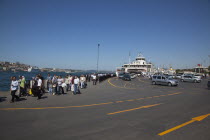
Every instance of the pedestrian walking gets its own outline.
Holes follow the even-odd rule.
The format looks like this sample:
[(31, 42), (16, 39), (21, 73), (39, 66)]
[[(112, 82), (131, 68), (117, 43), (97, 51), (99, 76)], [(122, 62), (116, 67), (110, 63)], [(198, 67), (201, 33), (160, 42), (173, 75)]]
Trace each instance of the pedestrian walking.
[(71, 76), (70, 80), (71, 84), (70, 82), (71, 88), (71, 90), (74, 95), (74, 81), (75, 77), (73, 76)]
[(44, 77), (40, 74), (38, 74), (38, 79), (41, 79), (42, 82), (40, 88), (41, 91), (44, 95), (45, 91), (44, 80)]
[(48, 86), (49, 90), (49, 94), (53, 94), (53, 85), (51, 80)]
[(64, 82), (61, 76), (59, 76), (57, 80), (58, 88), (58, 94), (62, 94), (59, 92), (63, 92), (61, 93), (64, 94), (64, 91), (62, 85)]
[(18, 84), (19, 86), (17, 79), (16, 81), (16, 77), (14, 75), (12, 78), (11, 84), (11, 88), (10, 89), (12, 98), (10, 102), (11, 104), (12, 102), (13, 104), (15, 97), (18, 102), (19, 98), (16, 94), (16, 92), (18, 89)]
[(80, 82), (78, 77), (76, 76), (75, 75), (74, 84), (74, 94), (75, 96), (78, 92), (79, 94), (79, 82)]
[(90, 82), (91, 80), (91, 75), (89, 73), (87, 81)]
[(93, 85), (96, 85), (97, 79), (96, 75), (95, 74), (93, 75), (92, 76)]
[(25, 82), (25, 77), (24, 76), (20, 76), (20, 92), (19, 97), (24, 96), (26, 95), (25, 84), (26, 80)]
[(50, 74), (49, 72), (46, 80), (47, 80), (47, 89), (49, 93), (49, 84), (50, 84), (52, 80), (52, 76), (51, 78)]
[(65, 79), (66, 89), (66, 94), (68, 92), (70, 83), (70, 76), (67, 75)]
[(80, 80), (80, 85), (81, 89), (85, 88), (86, 77), (83, 75), (81, 75)]
[(55, 74), (52, 79), (53, 89), (53, 95), (57, 94), (57, 76)]
[(42, 88), (41, 90), (42, 86), (42, 83), (43, 85), (41, 77), (39, 76), (36, 78), (38, 79), (37, 82), (37, 87), (36, 84), (34, 88), (38, 97), (37, 101), (38, 100), (41, 99), (41, 95), (42, 97), (41, 92)]

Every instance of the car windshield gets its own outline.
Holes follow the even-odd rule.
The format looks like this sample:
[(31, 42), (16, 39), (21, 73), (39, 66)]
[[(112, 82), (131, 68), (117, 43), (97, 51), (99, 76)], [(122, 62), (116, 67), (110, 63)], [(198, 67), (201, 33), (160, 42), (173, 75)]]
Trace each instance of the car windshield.
[(130, 78), (130, 75), (124, 75), (125, 78)]
[(172, 78), (173, 80), (173, 76), (167, 76), (166, 78), (171, 80)]

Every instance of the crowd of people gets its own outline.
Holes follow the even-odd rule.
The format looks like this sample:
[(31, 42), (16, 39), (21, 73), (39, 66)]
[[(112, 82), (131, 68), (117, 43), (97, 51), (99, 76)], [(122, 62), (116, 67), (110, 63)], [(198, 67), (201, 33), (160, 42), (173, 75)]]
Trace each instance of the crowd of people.
[(37, 100), (41, 99), (42, 95), (45, 93), (49, 93), (49, 95), (62, 95), (67, 93), (70, 91), (73, 95), (80, 94), (81, 94), (80, 89), (84, 89), (87, 88), (88, 83), (92, 82), (93, 85), (95, 85), (115, 75), (111, 74), (91, 74), (83, 75), (79, 76), (67, 75), (64, 77), (56, 75), (51, 76), (49, 73), (45, 79), (41, 74), (37, 74), (36, 77), (32, 77), (32, 80), (31, 80), (27, 82), (24, 76), (20, 76), (18, 81), (15, 76), (11, 77), (11, 95), (12, 97), (11, 102), (12, 104), (15, 100), (17, 101), (19, 100), (21, 96), (27, 96), (25, 97), (32, 95), (36, 97), (38, 97)]

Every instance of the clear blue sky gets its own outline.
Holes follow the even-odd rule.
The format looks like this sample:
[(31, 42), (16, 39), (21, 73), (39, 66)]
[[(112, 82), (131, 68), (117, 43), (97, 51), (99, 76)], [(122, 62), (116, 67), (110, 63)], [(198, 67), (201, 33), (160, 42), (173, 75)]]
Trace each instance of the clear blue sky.
[(206, 65), (210, 64), (210, 58), (207, 56), (210, 55), (210, 1), (206, 0), (0, 0), (0, 61), (7, 61), (16, 62), (16, 61), (41, 67), (69, 68), (84, 69), (96, 69), (97, 55), (97, 44), (100, 43), (100, 51), (99, 70), (114, 70), (117, 66), (121, 66), (124, 62), (128, 62), (129, 50), (131, 53), (131, 58), (134, 59), (139, 51), (157, 66), (167, 66), (171, 65), (175, 68), (190, 68), (202, 63)]

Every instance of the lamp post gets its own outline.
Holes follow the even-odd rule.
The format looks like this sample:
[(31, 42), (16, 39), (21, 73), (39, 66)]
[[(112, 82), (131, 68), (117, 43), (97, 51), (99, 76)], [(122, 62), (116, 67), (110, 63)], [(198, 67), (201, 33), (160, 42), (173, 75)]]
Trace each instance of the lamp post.
[(99, 58), (99, 50), (100, 44), (98, 44), (98, 50), (97, 63), (97, 72), (98, 74), (98, 70)]
[(209, 59), (209, 67), (210, 65), (210, 55), (208, 55)]

